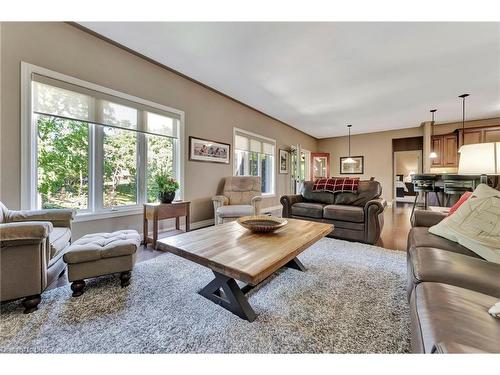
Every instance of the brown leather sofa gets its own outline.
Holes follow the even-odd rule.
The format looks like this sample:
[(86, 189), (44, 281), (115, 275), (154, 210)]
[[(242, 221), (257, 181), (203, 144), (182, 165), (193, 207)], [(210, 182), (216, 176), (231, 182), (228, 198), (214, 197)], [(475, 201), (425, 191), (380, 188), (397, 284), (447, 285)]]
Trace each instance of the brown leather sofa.
[(24, 211), (17, 211), (9, 210), (0, 201), (0, 296), (2, 302), (16, 299), (23, 298), (24, 313), (30, 313), (36, 310), (38, 305), (41, 301), (41, 293), (56, 280), (66, 270), (66, 265), (63, 260), (63, 255), (69, 248), (71, 237), (71, 222), (75, 214), (73, 210), (60, 209)]
[(500, 353), (500, 320), (488, 315), (488, 309), (500, 300), (500, 264), (486, 261), (470, 250), (456, 243), (429, 233), (428, 228), (436, 224), (444, 218), (445, 214), (427, 211), (416, 211), (408, 238), (407, 254), (408, 274), (408, 282), (407, 289), (410, 306), (411, 322), (411, 348), (414, 353), (478, 353), (483, 352)]
[(382, 188), (379, 182), (370, 180), (371, 181), (360, 181), (357, 193), (345, 192), (341, 193), (321, 192), (312, 191), (313, 181), (304, 182), (300, 194), (282, 196), (280, 200), (283, 207), (282, 212), (283, 217), (323, 222), (334, 224), (334, 230), (329, 236), (337, 238), (373, 244), (378, 241), (384, 222), (384, 210), (387, 203), (381, 198)]

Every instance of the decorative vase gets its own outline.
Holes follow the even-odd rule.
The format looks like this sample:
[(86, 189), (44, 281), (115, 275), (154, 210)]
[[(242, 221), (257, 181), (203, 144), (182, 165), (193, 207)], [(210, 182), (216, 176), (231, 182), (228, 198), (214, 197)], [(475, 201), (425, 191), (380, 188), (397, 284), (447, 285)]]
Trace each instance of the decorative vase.
[(169, 192), (159, 192), (158, 197), (161, 203), (172, 203), (175, 197), (175, 191), (171, 191)]

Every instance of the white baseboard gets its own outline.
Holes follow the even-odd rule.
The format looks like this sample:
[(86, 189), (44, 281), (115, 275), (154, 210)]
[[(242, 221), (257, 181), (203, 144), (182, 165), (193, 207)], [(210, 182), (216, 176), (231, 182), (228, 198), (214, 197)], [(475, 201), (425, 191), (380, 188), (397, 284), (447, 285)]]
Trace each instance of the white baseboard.
[[(214, 219), (209, 219), (201, 221), (190, 223), (190, 228), (191, 230), (198, 229), (214, 225)], [(161, 233), (165, 233), (172, 230), (175, 230), (175, 225), (173, 225), (166, 228), (164, 228), (158, 231), (159, 235)], [(185, 224), (181, 224), (180, 227), (181, 230), (185, 230)], [(153, 233), (151, 230), (148, 234), (151, 238)]]

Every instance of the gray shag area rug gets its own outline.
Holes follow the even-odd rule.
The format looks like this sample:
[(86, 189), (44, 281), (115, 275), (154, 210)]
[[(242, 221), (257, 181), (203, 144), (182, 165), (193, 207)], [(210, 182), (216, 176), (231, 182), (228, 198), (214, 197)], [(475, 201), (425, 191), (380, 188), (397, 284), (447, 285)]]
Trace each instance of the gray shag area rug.
[(252, 324), (241, 319), (196, 293), (214, 277), (211, 271), (174, 255), (166, 254), (136, 265), (129, 288), (121, 289), (117, 277), (103, 277), (88, 281), (86, 291), (80, 298), (72, 298), (69, 285), (45, 292), (39, 310), (29, 315), (23, 314), (20, 301), (1, 305), (0, 340), (0, 352), (63, 353), (403, 353), (409, 351), (409, 309), (405, 300), (406, 262), (404, 253), (363, 244), (324, 238), (298, 257), (308, 269), (304, 272), (284, 268), (247, 295), (258, 316)]

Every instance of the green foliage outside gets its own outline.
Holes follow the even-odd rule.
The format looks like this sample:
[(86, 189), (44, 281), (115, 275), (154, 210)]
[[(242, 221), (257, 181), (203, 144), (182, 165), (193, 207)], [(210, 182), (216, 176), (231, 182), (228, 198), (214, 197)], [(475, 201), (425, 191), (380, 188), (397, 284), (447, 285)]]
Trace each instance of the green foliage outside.
[[(88, 139), (89, 131), (89, 124), (77, 121), (65, 120), (47, 116), (39, 116), (37, 121), (38, 141), (38, 191), (41, 197), (42, 208), (64, 208), (87, 209), (89, 188), (89, 143)], [(147, 197), (148, 202), (157, 201), (158, 188), (154, 178), (161, 171), (171, 176), (173, 172), (173, 139), (163, 137), (139, 134), (135, 132), (107, 127), (95, 126), (103, 130), (103, 203), (105, 207), (137, 204), (137, 146), (139, 137), (146, 137), (148, 158), (146, 171)]]
[(89, 129), (88, 124), (82, 122), (63, 120), (45, 116), (39, 118), (37, 123), (38, 139), (38, 191), (41, 196), (43, 208), (60, 208), (65, 207), (81, 209), (87, 209), (88, 193), (88, 135)]

